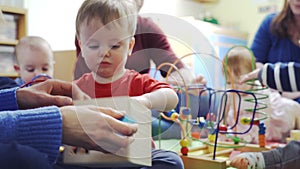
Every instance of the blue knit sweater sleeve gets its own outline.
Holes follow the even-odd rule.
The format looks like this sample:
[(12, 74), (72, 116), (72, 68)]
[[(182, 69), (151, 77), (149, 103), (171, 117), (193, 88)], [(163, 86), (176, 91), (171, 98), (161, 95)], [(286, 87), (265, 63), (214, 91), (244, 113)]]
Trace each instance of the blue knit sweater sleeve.
[[(50, 163), (54, 163), (58, 155), (59, 146), (61, 145), (62, 135), (62, 118), (59, 109), (55, 106), (44, 107), (35, 109), (23, 110), (17, 110), (17, 105), (15, 95), (16, 88), (12, 89), (6, 90), (0, 90), (0, 109), (1, 107), (0, 116), (0, 143), (8, 143), (13, 141), (18, 143), (18, 144), (30, 146), (47, 155)], [(5, 98), (2, 97), (5, 96)]]
[(16, 88), (4, 89), (0, 90), (0, 111), (7, 110), (17, 110), (18, 108), (16, 97), (16, 91), (18, 88), (17, 86)]
[(262, 82), (262, 84), (266, 85), (271, 88), (281, 91), (291, 91), (295, 92), (296, 91), (300, 91), (300, 63), (290, 62), (288, 63), (282, 63), (272, 64), (268, 63), (263, 66), (258, 75), (258, 79)]

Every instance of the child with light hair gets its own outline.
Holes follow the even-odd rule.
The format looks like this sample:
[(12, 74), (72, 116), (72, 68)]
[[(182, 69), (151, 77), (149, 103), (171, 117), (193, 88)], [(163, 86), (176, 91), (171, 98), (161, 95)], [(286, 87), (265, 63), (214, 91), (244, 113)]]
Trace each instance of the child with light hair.
[(14, 67), (15, 71), (19, 74), (20, 78), (18, 78), (15, 80), (20, 86), (24, 84), (29, 83), (34, 78), (38, 76), (39, 75), (43, 75), (48, 77), (52, 77), (54, 72), (54, 58), (52, 50), (48, 42), (44, 39), (40, 37), (36, 36), (27, 36), (22, 38), (16, 46), (15, 51), (15, 62)]
[[(226, 55), (223, 60), (223, 72), (225, 76), (226, 82), (226, 89), (232, 89), (242, 91), (248, 91), (260, 94), (255, 96), (258, 98), (263, 96), (267, 98), (262, 100), (258, 100), (256, 115), (254, 119), (256, 120), (260, 119), (262, 123), (262, 119), (266, 119), (270, 113), (270, 108), (268, 108), (269, 98), (268, 100), (269, 90), (267, 89), (257, 91), (257, 86), (260, 85), (258, 81), (253, 82), (253, 84), (239, 84), (239, 77), (244, 74), (248, 73), (255, 69), (255, 59), (252, 54), (251, 50), (246, 47), (242, 46), (235, 46), (230, 49)], [(227, 125), (235, 128), (231, 129), (236, 132), (243, 133), (249, 130), (246, 134), (235, 135), (248, 143), (258, 143), (259, 128), (258, 125), (252, 125), (251, 130), (249, 123), (241, 123), (246, 119), (250, 120), (253, 118), (252, 113), (255, 105), (254, 102), (255, 98), (251, 95), (246, 93), (241, 92), (238, 94), (234, 92), (229, 92), (228, 96), (226, 108), (226, 112), (225, 116)], [(259, 109), (264, 107), (264, 109), (259, 110)], [(236, 127), (235, 125), (236, 121), (237, 123)]]
[[(300, 158), (299, 154), (300, 148), (300, 142), (292, 140), (287, 145), (283, 147), (279, 147), (268, 151), (256, 152), (250, 152), (242, 153), (232, 158), (230, 165), (239, 169), (246, 169), (250, 168), (261, 169), (273, 169), (277, 168), (286, 169), (295, 168), (299, 168), (300, 164)], [(261, 83), (276, 90), (280, 91), (295, 92), (300, 90), (300, 82), (295, 80), (300, 78), (300, 63), (288, 62), (290, 63), (282, 63), (272, 64), (270, 63), (266, 64), (261, 68), (253, 71), (244, 75), (240, 79), (240, 83), (244, 83), (250, 80), (258, 78)]]
[[(300, 107), (298, 103), (290, 99), (283, 97), (276, 91), (272, 89), (268, 88), (262, 88), (258, 80), (254, 81), (250, 83), (239, 83), (240, 77), (251, 72), (256, 69), (255, 64), (255, 59), (252, 52), (249, 48), (242, 46), (238, 46), (232, 48), (224, 58), (223, 61), (223, 65), (228, 68), (226, 73), (227, 77), (227, 84), (231, 84), (230, 88), (236, 87), (234, 89), (253, 92), (255, 94), (258, 103), (256, 113), (258, 117), (256, 119), (262, 119), (263, 116), (267, 116), (267, 118), (259, 121), (264, 122), (265, 128), (265, 137), (267, 141), (285, 142), (286, 138), (288, 137), (291, 130), (297, 128), (297, 116), (300, 116), (299, 111)], [(254, 125), (250, 131), (245, 135), (239, 136), (251, 143), (258, 143), (258, 134), (254, 134), (259, 132), (257, 125)], [(245, 109), (253, 107), (253, 103), (250, 101), (245, 101), (250, 99), (249, 96), (241, 96), (241, 114), (248, 115), (252, 115), (247, 112), (245, 113)], [(233, 123), (234, 115), (232, 108), (233, 108), (232, 104), (231, 104), (228, 115), (227, 121)], [(236, 125), (240, 130), (244, 130), (248, 128), (248, 126), (241, 124)], [(230, 70), (234, 83), (233, 87), (229, 75), (228, 69)], [(237, 104), (239, 103), (236, 100), (235, 102)], [(241, 116), (239, 121), (242, 121)], [(238, 107), (236, 104), (235, 107)]]
[[(85, 0), (79, 9), (76, 20), (76, 33), (83, 57), (91, 73), (87, 73), (77, 80), (75, 82), (80, 88), (92, 98), (97, 98), (121, 96), (129, 96), (134, 98), (148, 108), (160, 111), (168, 111), (174, 108), (178, 102), (178, 98), (176, 93), (169, 84), (157, 81), (148, 74), (141, 74), (133, 70), (126, 69), (125, 66), (127, 59), (131, 55), (135, 40), (134, 36), (137, 23), (137, 13), (136, 4), (131, 0)], [(183, 162), (176, 152), (152, 148), (152, 167), (142, 167), (140, 168), (175, 169), (183, 169)]]

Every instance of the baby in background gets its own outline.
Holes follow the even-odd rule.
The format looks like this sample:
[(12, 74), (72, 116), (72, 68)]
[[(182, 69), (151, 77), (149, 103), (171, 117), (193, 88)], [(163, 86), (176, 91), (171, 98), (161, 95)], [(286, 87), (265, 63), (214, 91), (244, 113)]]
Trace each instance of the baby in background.
[[(291, 132), (291, 138), (296, 140), (289, 141), (286, 146), (282, 147), (280, 146), (274, 149), (266, 151), (258, 152), (247, 152), (239, 154), (231, 159), (230, 165), (239, 169), (246, 169), (250, 168), (261, 169), (273, 169), (277, 168), (284, 169), (295, 169), (300, 167), (300, 158), (299, 153), (300, 147), (300, 143), (297, 135), (298, 135), (299, 130), (295, 130), (297, 131)], [(273, 64), (269, 63), (264, 65), (263, 67), (241, 77), (240, 82), (243, 83), (254, 78), (258, 78), (262, 83), (268, 86), (271, 86), (275, 89), (285, 91), (299, 91), (300, 87), (292, 87), (294, 81), (300, 74), (300, 64), (291, 62), (289, 63), (281, 63)], [(276, 85), (274, 85), (275, 79), (278, 80)], [(281, 88), (285, 82), (285, 88)], [(300, 82), (295, 85), (299, 86)]]
[[(239, 79), (241, 75), (246, 74), (250, 72), (255, 69), (255, 59), (253, 56), (251, 51), (247, 47), (241, 46), (235, 46), (230, 49), (226, 55), (223, 60), (223, 72), (226, 78), (226, 89), (233, 89), (243, 91), (253, 91), (254, 93), (258, 93), (261, 95), (256, 95), (256, 97), (268, 96), (269, 91), (268, 89), (256, 91), (256, 86), (259, 86), (259, 82), (255, 81), (253, 85), (249, 84), (239, 84)], [(242, 124), (241, 121), (244, 118), (252, 119), (252, 111), (248, 111), (247, 109), (254, 109), (254, 103), (250, 101), (246, 101), (246, 99), (254, 100), (254, 97), (245, 93), (240, 93), (240, 97), (234, 93), (229, 93), (227, 101), (226, 110), (226, 124), (233, 127), (236, 122), (237, 117), (238, 118), (237, 125), (232, 129), (236, 132), (245, 132), (249, 129), (250, 125), (248, 124)], [(258, 139), (259, 131), (257, 125), (252, 125), (252, 127), (247, 134), (236, 135), (243, 140), (249, 143), (258, 143)], [(263, 109), (257, 109), (256, 119), (266, 117), (270, 114), (271, 109), (267, 107)], [(261, 108), (267, 106), (270, 101), (268, 98), (258, 100), (259, 103), (257, 108)], [(240, 104), (239, 116), (237, 116), (239, 104)], [(259, 114), (258, 112), (262, 112), (266, 115)]]
[(35, 77), (42, 74), (51, 77), (53, 77), (54, 69), (54, 61), (53, 52), (48, 42), (44, 39), (40, 37), (36, 36), (27, 36), (22, 38), (16, 46), (15, 51), (15, 62), (14, 67), (15, 71), (19, 74), (20, 78), (18, 78), (15, 80), (20, 86), (24, 84), (29, 82)]
[[(243, 91), (249, 91), (254, 93), (257, 99), (257, 107), (256, 111), (257, 119), (261, 119), (260, 122), (264, 122), (266, 128), (265, 131), (265, 140), (270, 141), (285, 142), (286, 137), (287, 137), (291, 130), (296, 128), (297, 116), (299, 116), (299, 111), (300, 107), (298, 103), (290, 99), (281, 96), (278, 92), (274, 90), (269, 88), (261, 89), (260, 84), (257, 80), (251, 83), (253, 84), (245, 84), (247, 83), (240, 84), (239, 80), (241, 76), (249, 73), (255, 70), (255, 58), (254, 58), (251, 50), (246, 47), (242, 46), (237, 46), (232, 48), (224, 58), (223, 62), (224, 68), (228, 68), (225, 75), (226, 75), (227, 87)], [(246, 111), (247, 108), (253, 108), (254, 104), (245, 100), (253, 98), (248, 95), (241, 94), (241, 109), (237, 127), (237, 131), (244, 131), (248, 129), (250, 125), (245, 125), (240, 122), (242, 117), (249, 117), (253, 115)], [(238, 95), (235, 94), (235, 97), (230, 96), (228, 102), (229, 107), (228, 107), (226, 119), (229, 126), (233, 125), (235, 121), (231, 119), (235, 119), (234, 110), (234, 101), (236, 110), (238, 106)], [(248, 142), (253, 143), (258, 143), (258, 126), (254, 124), (252, 128), (247, 134), (239, 135), (239, 137)], [(232, 77), (230, 79), (229, 74), (231, 73)], [(262, 119), (265, 115), (267, 118)]]

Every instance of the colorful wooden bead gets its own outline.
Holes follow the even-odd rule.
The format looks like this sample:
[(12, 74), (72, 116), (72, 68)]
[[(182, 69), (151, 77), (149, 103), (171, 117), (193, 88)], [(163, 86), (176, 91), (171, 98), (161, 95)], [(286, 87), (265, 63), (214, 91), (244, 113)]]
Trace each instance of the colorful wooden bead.
[(227, 126), (223, 124), (220, 124), (219, 127), (219, 131), (227, 131)]
[(171, 115), (171, 119), (174, 120), (178, 119), (179, 115), (178, 113), (172, 113)]
[(182, 107), (181, 110), (183, 115), (187, 116), (191, 114), (191, 109), (188, 107)]
[(184, 156), (188, 155), (188, 153), (189, 149), (186, 147), (182, 147), (181, 150), (182, 155), (186, 155)]
[(181, 147), (188, 147), (189, 143), (190, 142), (186, 139), (182, 139), (180, 142)]
[(216, 135), (214, 134), (208, 134), (208, 141), (210, 142), (214, 142), (216, 138)]
[(245, 124), (250, 124), (251, 120), (250, 118), (244, 117), (242, 118), (241, 118), (240, 122), (242, 123), (240, 124), (247, 125)]

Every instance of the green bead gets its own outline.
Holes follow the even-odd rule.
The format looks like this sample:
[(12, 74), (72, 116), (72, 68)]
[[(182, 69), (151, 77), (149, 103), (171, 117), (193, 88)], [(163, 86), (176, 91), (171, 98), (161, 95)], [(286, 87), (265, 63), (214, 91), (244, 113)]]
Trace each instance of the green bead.
[(232, 139), (235, 145), (236, 144), (237, 144), (241, 141), (239, 137), (233, 137)]

